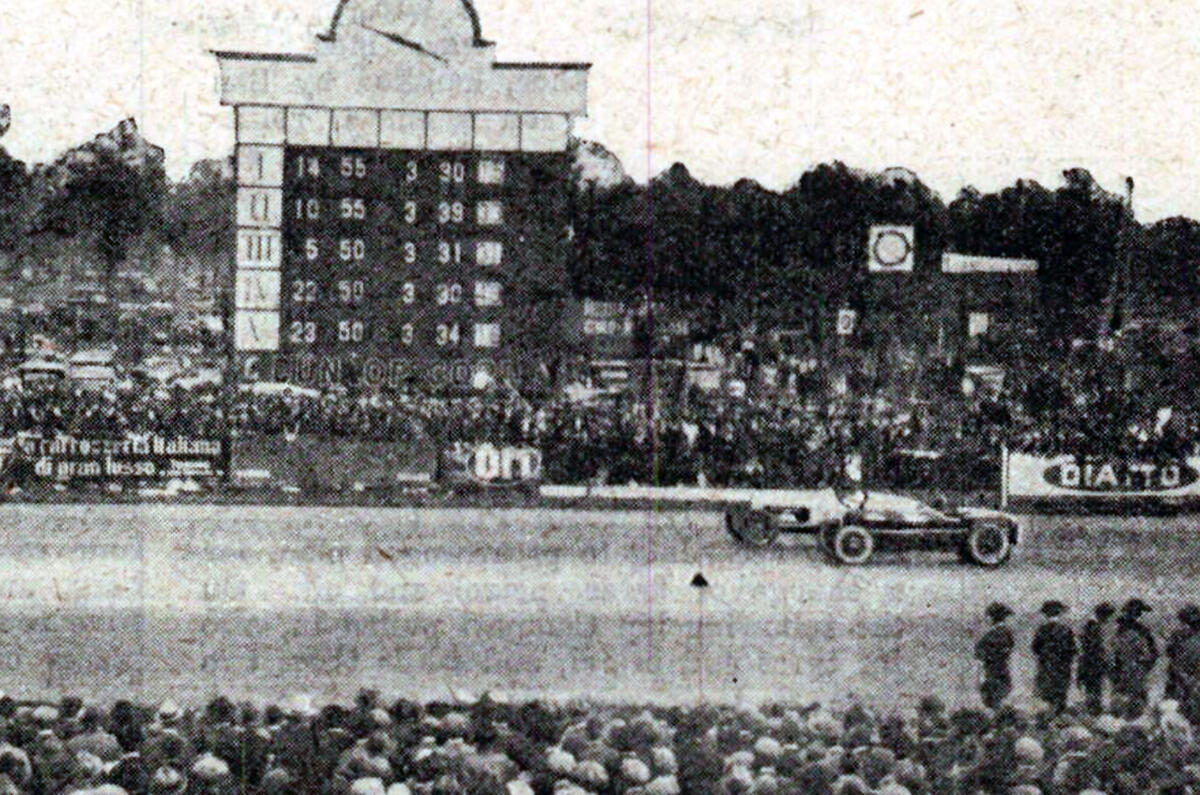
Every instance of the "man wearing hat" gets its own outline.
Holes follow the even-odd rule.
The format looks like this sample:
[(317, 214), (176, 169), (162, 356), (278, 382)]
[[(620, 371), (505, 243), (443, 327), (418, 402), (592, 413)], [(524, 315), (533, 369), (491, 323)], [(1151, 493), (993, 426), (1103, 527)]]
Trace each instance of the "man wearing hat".
[(1120, 701), (1120, 706), (1114, 705), (1114, 711), (1130, 720), (1138, 718), (1144, 711), (1148, 698), (1148, 679), (1158, 658), (1158, 649), (1154, 638), (1149, 629), (1140, 621), (1140, 617), (1151, 610), (1150, 606), (1140, 599), (1134, 598), (1125, 603), (1117, 620), (1117, 632), (1113, 643), (1112, 674), (1114, 701)]
[(158, 768), (149, 782), (149, 795), (182, 795), (187, 791), (188, 781), (186, 777), (173, 767), (166, 766)]
[(316, 763), (320, 756), (317, 741), (318, 736), (312, 721), (318, 713), (308, 695), (294, 695), (288, 700), (284, 710), (284, 721), (274, 733), (269, 750), (278, 764), (285, 767), (298, 778), (302, 791), (312, 791), (318, 778), (315, 771)]
[(1177, 663), (1181, 648), (1188, 638), (1200, 628), (1200, 606), (1190, 603), (1185, 605), (1179, 610), (1177, 617), (1180, 625), (1171, 634), (1166, 645), (1165, 652), (1168, 661), (1167, 676), (1163, 698), (1169, 700), (1182, 700), (1186, 692), (1180, 681), (1179, 667)]
[(192, 778), (196, 786), (194, 791), (216, 795), (223, 795), (232, 791), (232, 782), (229, 766), (225, 761), (206, 751), (198, 757), (193, 763), (190, 770)]
[(1046, 619), (1037, 629), (1031, 646), (1037, 665), (1035, 689), (1039, 697), (1047, 703), (1056, 715), (1065, 709), (1072, 676), (1073, 664), (1077, 649), (1074, 632), (1058, 618), (1068, 610), (1067, 606), (1059, 600), (1049, 600), (1042, 605), (1041, 612)]
[(1094, 607), (1093, 617), (1086, 622), (1080, 637), (1080, 650), (1077, 671), (1077, 684), (1085, 693), (1087, 711), (1093, 715), (1103, 714), (1104, 709), (1103, 697), (1104, 684), (1110, 673), (1111, 662), (1105, 635), (1106, 624), (1116, 612), (1115, 607), (1106, 601)]
[(1171, 656), (1175, 688), (1178, 694), (1176, 698), (1180, 703), (1180, 712), (1194, 726), (1200, 727), (1200, 611), (1183, 608), (1179, 616), (1191, 631), (1179, 641)]
[(1007, 697), (1011, 691), (1010, 659), (1015, 643), (1012, 631), (1005, 621), (1014, 613), (1007, 605), (998, 602), (994, 602), (987, 607), (986, 614), (992, 625), (976, 644), (974, 657), (982, 663), (984, 675), (980, 688), (981, 698), (986, 707), (993, 710), (997, 709)]

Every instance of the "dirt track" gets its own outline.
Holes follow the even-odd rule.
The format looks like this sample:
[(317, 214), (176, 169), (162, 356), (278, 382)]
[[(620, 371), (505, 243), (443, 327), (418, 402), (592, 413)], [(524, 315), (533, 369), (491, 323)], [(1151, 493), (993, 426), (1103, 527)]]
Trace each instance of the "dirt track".
[[(1179, 602), (1200, 598), (1200, 543), (1193, 519), (1038, 518), (1027, 521), (1026, 544), (1010, 567), (996, 573), (961, 567), (950, 558), (919, 555), (886, 558), (861, 569), (833, 569), (804, 541), (763, 553), (737, 548), (725, 537), (716, 514), (447, 509), (264, 508), (28, 505), (3, 508), (0, 541), (0, 659), (15, 661), (0, 672), (0, 688), (19, 694), (200, 698), (218, 691), (259, 700), (301, 690), (343, 698), (368, 683), (389, 692), (444, 699), (452, 689), (499, 689), (511, 694), (670, 701), (717, 700), (840, 699), (852, 690), (877, 702), (905, 704), (930, 689), (972, 702), (977, 673), (969, 654), (984, 604), (997, 597), (1014, 605), (1021, 652), (1026, 648), (1041, 600), (1054, 596), (1073, 604), (1076, 621), (1094, 601), (1139, 595), (1159, 607), (1151, 623), (1162, 637)], [(1016, 671), (1019, 698), (1027, 698), (1032, 675), (1022, 652)], [(699, 593), (688, 584), (698, 570), (711, 582), (701, 610)]]

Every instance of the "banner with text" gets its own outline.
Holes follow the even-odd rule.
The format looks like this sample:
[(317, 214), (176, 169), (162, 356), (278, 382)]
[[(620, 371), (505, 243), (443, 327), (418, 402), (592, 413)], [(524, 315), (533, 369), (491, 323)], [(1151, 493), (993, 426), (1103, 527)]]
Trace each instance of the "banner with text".
[(441, 475), (444, 480), (451, 482), (471, 483), (484, 486), (513, 486), (539, 483), (542, 477), (542, 455), (539, 449), (527, 446), (500, 445), (485, 442), (481, 443), (460, 443), (452, 445), (443, 451)]
[(1192, 457), (1162, 460), (1140, 460), (1117, 457), (1064, 455), (1045, 457), (1013, 452), (1008, 457), (1007, 473), (1008, 494), (1012, 497), (1052, 498), (1057, 497), (1100, 497), (1109, 498), (1132, 497), (1142, 498), (1153, 497), (1167, 498), (1200, 497), (1200, 457)]
[(39, 479), (62, 481), (79, 480), (116, 480), (129, 479), (153, 481), (163, 481), (180, 478), (203, 479), (220, 477), (224, 470), (223, 443), (217, 439), (147, 435), (120, 439), (95, 439), (61, 436), (46, 439), (24, 438), (13, 442), (12, 454), (22, 460), (32, 462), (32, 474)]

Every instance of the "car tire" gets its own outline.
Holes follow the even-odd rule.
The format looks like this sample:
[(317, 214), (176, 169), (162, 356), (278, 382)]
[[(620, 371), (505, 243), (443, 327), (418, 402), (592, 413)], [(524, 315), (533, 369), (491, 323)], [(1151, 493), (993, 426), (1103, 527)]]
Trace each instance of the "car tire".
[(972, 525), (963, 541), (963, 555), (970, 563), (987, 568), (996, 568), (1005, 564), (1011, 555), (1012, 549), (1009, 528), (1003, 524), (996, 522), (984, 521)]
[(822, 528), (820, 532), (819, 537), (819, 543), (820, 547), (825, 554), (831, 558), (834, 558), (834, 542), (839, 525)]
[(834, 532), (831, 544), (831, 554), (838, 563), (845, 565), (860, 565), (868, 561), (872, 556), (875, 545), (874, 537), (865, 528), (855, 525), (843, 525)]
[(770, 513), (766, 511), (750, 510), (747, 515), (747, 521), (740, 540), (746, 545), (758, 548), (764, 548), (773, 545), (780, 533), (780, 529)]
[(729, 508), (725, 513), (725, 523), (727, 532), (736, 540), (740, 542), (742, 541), (749, 514), (747, 509), (740, 507)]
[(726, 512), (726, 524), (728, 532), (740, 543), (747, 546), (762, 548), (771, 546), (778, 537), (780, 530), (768, 512), (746, 508), (735, 508)]

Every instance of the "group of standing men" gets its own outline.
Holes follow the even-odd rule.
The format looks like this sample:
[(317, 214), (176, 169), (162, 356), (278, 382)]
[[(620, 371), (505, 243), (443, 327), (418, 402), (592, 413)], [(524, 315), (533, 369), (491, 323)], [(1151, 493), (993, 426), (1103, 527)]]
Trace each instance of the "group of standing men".
[[(1069, 607), (1057, 600), (1045, 601), (1040, 610), (1043, 620), (1035, 632), (1031, 648), (1036, 663), (1035, 692), (1056, 714), (1065, 710), (1073, 681), (1084, 692), (1087, 711), (1098, 715), (1105, 711), (1105, 686), (1111, 688), (1110, 712), (1133, 720), (1144, 712), (1149, 699), (1149, 678), (1160, 656), (1155, 637), (1141, 619), (1152, 608), (1141, 599), (1133, 598), (1118, 610), (1110, 603), (1099, 603), (1078, 634), (1063, 618)], [(1200, 724), (1200, 607), (1189, 603), (1178, 612), (1179, 627), (1172, 632), (1166, 647), (1168, 666), (1164, 698), (1179, 701), (1183, 712), (1193, 724)], [(991, 626), (976, 644), (975, 656), (982, 664), (984, 676), (980, 689), (984, 705), (994, 710), (1000, 706), (1012, 691), (1010, 660), (1016, 642), (1008, 620), (1014, 613), (1008, 606), (995, 601), (986, 610)], [(1115, 630), (1109, 624), (1116, 615)]]

